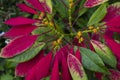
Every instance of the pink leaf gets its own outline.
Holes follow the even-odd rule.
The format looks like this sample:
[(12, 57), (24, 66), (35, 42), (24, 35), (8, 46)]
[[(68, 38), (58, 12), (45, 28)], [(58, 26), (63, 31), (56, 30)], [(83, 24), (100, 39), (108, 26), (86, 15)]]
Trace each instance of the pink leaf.
[(7, 24), (13, 26), (25, 25), (32, 24), (36, 22), (36, 20), (33, 20), (25, 17), (19, 16), (21, 17), (12, 18), (6, 21), (5, 24)]
[(50, 80), (60, 80), (59, 70), (58, 59), (56, 57), (54, 64), (51, 75)]
[(109, 80), (120, 80), (120, 72), (116, 70), (110, 69), (111, 75), (107, 76), (111, 79)]
[(40, 51), (40, 52), (37, 56), (30, 60), (26, 62), (20, 63), (18, 64), (15, 70), (15, 74), (18, 76), (24, 77), (28, 72), (28, 71), (32, 69), (32, 67), (33, 67), (37, 64), (39, 60), (41, 60), (42, 57), (44, 57), (44, 51)]
[(39, 0), (42, 5), (44, 8), (46, 12), (51, 13), (52, 13), (52, 4), (51, 0)]
[(98, 80), (102, 80), (102, 78), (103, 74), (101, 73), (96, 72), (95, 75)]
[(37, 28), (38, 27), (30, 25), (26, 25), (24, 26), (16, 26), (12, 27), (9, 31), (4, 34), (4, 36), (12, 39), (19, 36), (30, 34), (33, 30)]
[(72, 78), (69, 71), (67, 63), (67, 59), (62, 55), (62, 80), (72, 80)]
[(99, 5), (109, 0), (87, 0), (84, 5), (86, 7), (91, 8), (95, 6)]
[(37, 14), (37, 12), (33, 9), (25, 4), (17, 4), (17, 5), (21, 10), (21, 11), (33, 14)]
[(117, 68), (120, 72), (120, 61), (118, 61), (117, 64)]
[(52, 53), (48, 53), (45, 57), (40, 60), (31, 70), (30, 69), (27, 75), (25, 80), (41, 80), (43, 78), (48, 76), (50, 71), (50, 68), (52, 60)]
[(77, 49), (76, 52), (75, 56), (76, 56), (81, 63), (82, 63), (82, 59), (79, 49)]
[(23, 36), (16, 38), (6, 45), (1, 51), (1, 56), (4, 58), (9, 58), (19, 54), (25, 51), (31, 47), (34, 43), (36, 40), (38, 36), (34, 35), (35, 36), (31, 35), (25, 35), (27, 36)]
[(67, 62), (71, 75), (73, 79), (74, 80), (87, 80), (87, 77), (85, 73), (81, 63), (80, 62), (76, 57), (71, 54), (68, 54)]
[(42, 12), (45, 12), (43, 7), (39, 1), (40, 0), (27, 0), (33, 7), (34, 5), (34, 9), (35, 8)]
[(120, 27), (120, 16), (116, 16), (118, 17), (115, 17), (107, 22), (106, 23), (106, 24), (110, 29), (118, 27)]
[(110, 5), (107, 10), (107, 13), (104, 19), (102, 20), (105, 21), (106, 21), (106, 22), (110, 20), (115, 17), (120, 16), (120, 5), (119, 7), (120, 3), (115, 3), (111, 5)]
[(112, 51), (118, 60), (120, 60), (120, 49), (119, 51), (120, 47), (120, 44), (111, 39), (106, 39), (107, 44), (108, 46)]

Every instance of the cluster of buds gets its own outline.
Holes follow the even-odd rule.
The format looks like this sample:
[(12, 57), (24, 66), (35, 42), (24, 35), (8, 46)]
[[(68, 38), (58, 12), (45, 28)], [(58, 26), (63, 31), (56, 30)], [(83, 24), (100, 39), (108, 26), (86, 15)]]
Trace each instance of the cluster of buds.
[(77, 38), (79, 43), (83, 42), (84, 40), (84, 38), (82, 36), (82, 32), (80, 31), (79, 30), (76, 36), (76, 38)]
[(53, 45), (54, 49), (58, 49), (59, 48), (61, 43), (62, 43), (62, 39), (60, 38), (55, 41), (53, 41)]
[(38, 17), (39, 20), (40, 18), (40, 20), (44, 18), (45, 14), (44, 12), (41, 12)]
[(99, 29), (99, 27), (95, 28), (93, 26), (89, 26), (89, 31), (90, 29), (93, 33), (97, 33)]
[(46, 19), (44, 19), (43, 22), (44, 25), (48, 25), (52, 27), (53, 26), (54, 26), (53, 22), (50, 22)]

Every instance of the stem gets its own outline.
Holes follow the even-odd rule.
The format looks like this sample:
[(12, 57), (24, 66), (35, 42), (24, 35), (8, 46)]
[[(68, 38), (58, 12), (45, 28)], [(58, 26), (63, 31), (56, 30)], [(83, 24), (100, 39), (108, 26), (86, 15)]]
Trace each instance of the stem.
[(69, 17), (68, 15), (69, 19), (70, 32), (72, 33), (72, 15), (71, 17), (72, 13), (72, 6), (73, 2), (69, 2), (69, 6), (68, 13)]
[(92, 32), (92, 30), (86, 30), (82, 31), (82, 33), (85, 33)]

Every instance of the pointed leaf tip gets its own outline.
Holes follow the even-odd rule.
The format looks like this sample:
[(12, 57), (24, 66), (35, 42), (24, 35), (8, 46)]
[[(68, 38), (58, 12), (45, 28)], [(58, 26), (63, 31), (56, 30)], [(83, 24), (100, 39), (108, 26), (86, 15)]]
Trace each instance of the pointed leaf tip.
[(71, 54), (68, 54), (67, 61), (70, 72), (73, 79), (74, 80), (88, 80), (83, 68), (82, 65), (76, 57)]
[(33, 58), (38, 54), (39, 54), (39, 51), (42, 50), (45, 45), (45, 43), (41, 42), (40, 43), (36, 42), (33, 46), (32, 44), (32, 47), (29, 49), (23, 52), (23, 53), (16, 56), (8, 59), (9, 61), (18, 62), (16, 63), (24, 62), (28, 61)]
[(114, 68), (116, 68), (117, 61), (111, 50), (104, 44), (101, 43), (101, 42), (93, 40), (91, 40), (91, 42), (97, 54), (101, 57), (104, 62)]
[(88, 8), (92, 8), (93, 7), (104, 3), (108, 1), (109, 0), (87, 0), (84, 5), (84, 6)]
[(107, 13), (103, 20), (104, 21), (106, 22), (110, 20), (115, 17), (119, 16), (120, 14), (120, 2), (115, 2), (117, 3), (114, 3), (107, 8)]
[(25, 4), (20, 3), (22, 4), (17, 4), (17, 5), (20, 9), (21, 11), (33, 14), (37, 14), (37, 12), (33, 9)]
[(3, 48), (2, 47), (1, 53), (1, 57), (5, 58), (9, 58), (19, 54), (25, 51), (31, 47), (34, 43), (36, 40), (38, 36), (36, 35), (24, 35), (26, 36), (21, 36), (17, 38), (16, 38), (9, 43)]
[(52, 1), (50, 0), (39, 0), (39, 1), (42, 5), (44, 7), (45, 11), (51, 14), (52, 12)]
[(33, 7), (42, 12), (45, 12), (44, 8), (40, 2), (38, 1), (40, 0), (25, 0), (33, 6)]
[[(100, 72), (106, 74), (110, 74), (109, 70), (106, 68), (102, 60), (97, 54), (97, 53), (94, 52), (89, 49), (88, 49), (81, 47), (80, 46), (80, 51), (81, 53), (83, 66), (87, 69), (92, 70), (90, 71)], [(88, 64), (89, 64), (89, 65), (88, 66)]]
[(87, 25), (90, 26), (98, 23), (103, 19), (107, 12), (106, 4), (103, 4), (100, 6), (99, 7), (92, 15), (89, 20)]

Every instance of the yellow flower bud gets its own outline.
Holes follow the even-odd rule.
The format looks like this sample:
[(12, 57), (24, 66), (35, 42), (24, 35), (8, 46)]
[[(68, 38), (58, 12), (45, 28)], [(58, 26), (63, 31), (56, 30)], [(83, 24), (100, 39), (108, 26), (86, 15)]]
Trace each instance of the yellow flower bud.
[(94, 27), (93, 26), (89, 26), (89, 28), (91, 31)]
[(70, 9), (73, 5), (73, 3), (70, 3), (69, 5)]
[(61, 44), (61, 41), (63, 40), (59, 39), (57, 41), (58, 44)]
[(97, 27), (97, 30), (101, 29), (99, 28), (101, 27)]
[(97, 29), (93, 29), (93, 32), (96, 33), (98, 32)]
[(48, 25), (48, 21), (45, 21), (44, 24), (47, 25)]
[(79, 31), (77, 34), (79, 37), (82, 36), (82, 32)]
[(80, 41), (83, 42), (84, 40), (83, 36), (82, 38), (81, 36)]
[(79, 43), (83, 42), (84, 40), (84, 38), (82, 37), (80, 38), (79, 39)]
[(43, 19), (43, 18), (45, 14), (44, 12), (41, 12), (38, 18), (39, 19)]
[(49, 24), (50, 26), (54, 26), (53, 22), (50, 22)]
[(57, 45), (57, 41), (55, 41), (52, 43), (54, 47), (55, 46)]
[(78, 39), (82, 36), (82, 32), (79, 31), (76, 36), (77, 40)]

